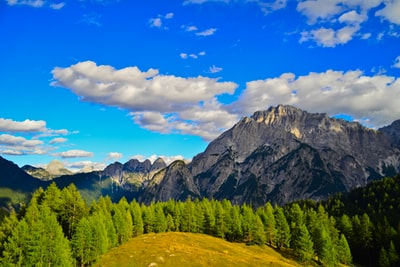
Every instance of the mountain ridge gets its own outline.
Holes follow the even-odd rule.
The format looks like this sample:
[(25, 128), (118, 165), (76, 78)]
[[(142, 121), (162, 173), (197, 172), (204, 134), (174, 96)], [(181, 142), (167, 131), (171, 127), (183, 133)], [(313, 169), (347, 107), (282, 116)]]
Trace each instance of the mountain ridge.
[[(105, 193), (132, 197), (144, 202), (163, 201), (170, 199), (183, 200), (187, 198), (210, 198), (221, 199), (226, 198), (237, 204), (248, 203), (258, 207), (268, 201), (281, 204), (296, 200), (308, 198), (319, 200), (336, 193), (349, 191), (353, 188), (366, 185), (369, 181), (396, 174), (400, 169), (400, 120), (378, 130), (368, 128), (357, 122), (349, 122), (342, 119), (330, 118), (326, 113), (312, 113), (287, 105), (279, 105), (263, 111), (258, 111), (249, 117), (244, 117), (233, 126), (211, 142), (204, 151), (196, 155), (190, 163), (176, 161), (168, 165), (160, 158), (152, 163), (148, 160), (143, 162), (133, 159), (125, 163), (116, 162), (109, 165), (102, 171), (80, 174), (79, 177), (91, 176), (86, 183), (97, 184), (92, 188), (97, 188), (96, 195)], [(73, 181), (78, 174), (54, 179), (57, 184), (63, 184), (67, 181)], [(90, 184), (82, 184), (83, 188)]]

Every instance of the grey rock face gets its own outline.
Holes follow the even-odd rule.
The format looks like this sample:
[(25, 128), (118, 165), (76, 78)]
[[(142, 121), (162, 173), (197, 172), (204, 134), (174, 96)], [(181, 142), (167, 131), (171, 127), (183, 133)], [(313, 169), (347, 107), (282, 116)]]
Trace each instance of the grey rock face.
[[(218, 199), (227, 198), (239, 203), (245, 202), (261, 205), (267, 201), (282, 203), (305, 198), (322, 199), (337, 192), (347, 191), (352, 188), (365, 185), (369, 181), (400, 171), (399, 150), (393, 146), (394, 138), (390, 139), (382, 132), (366, 128), (359, 123), (349, 122), (339, 119), (330, 118), (325, 114), (311, 113), (289, 106), (280, 105), (264, 111), (257, 112), (249, 118), (243, 118), (233, 127), (209, 144), (206, 150), (195, 157), (189, 167), (202, 195)], [(398, 133), (394, 126), (385, 131)]]
[(143, 195), (141, 200), (145, 202), (158, 201), (168, 201), (169, 199), (182, 200), (186, 200), (188, 197), (193, 198), (198, 198), (201, 196), (196, 184), (195, 183), (191, 174), (185, 163), (179, 160), (170, 164), (169, 166), (153, 176), (153, 178), (150, 182)]

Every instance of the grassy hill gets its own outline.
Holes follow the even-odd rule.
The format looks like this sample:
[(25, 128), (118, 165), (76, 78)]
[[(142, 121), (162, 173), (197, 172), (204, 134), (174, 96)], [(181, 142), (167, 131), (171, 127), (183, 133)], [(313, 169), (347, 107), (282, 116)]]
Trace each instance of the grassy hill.
[(149, 234), (139, 236), (105, 254), (96, 266), (108, 267), (109, 266), (120, 266), (124, 267), (135, 266), (227, 266), (280, 266), (285, 267), (302, 266), (295, 262), (284, 257), (270, 247), (249, 246), (239, 243), (231, 243), (221, 239), (201, 234), (170, 232), (169, 233)]

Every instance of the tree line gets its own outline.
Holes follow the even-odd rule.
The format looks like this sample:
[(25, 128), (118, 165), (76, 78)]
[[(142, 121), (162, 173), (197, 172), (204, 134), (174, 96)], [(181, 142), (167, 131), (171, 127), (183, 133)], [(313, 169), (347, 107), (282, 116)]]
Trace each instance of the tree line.
[(348, 239), (354, 261), (365, 266), (379, 266), (384, 267), (399, 266), (400, 262), (399, 258), (400, 238), (400, 176), (390, 178), (386, 178), (369, 183), (366, 187), (358, 188), (346, 194), (342, 193), (332, 197), (327, 200), (324, 205), (329, 214), (335, 217), (337, 222), (337, 227)]
[(54, 182), (46, 190), (40, 189), (33, 194), (30, 204), (20, 209), (18, 213), (12, 211), (0, 223), (0, 262), (2, 266), (90, 266), (111, 248), (126, 242), (132, 237), (147, 233), (155, 233), (175, 231), (207, 234), (233, 242), (242, 242), (252, 245), (267, 245), (293, 253), (302, 264), (315, 261), (325, 266), (336, 266), (340, 263), (349, 264), (352, 258), (345, 231), (338, 228), (336, 220), (326, 212), (323, 206), (310, 207), (296, 203), (282, 207), (268, 203), (255, 210), (249, 205), (234, 205), (228, 200), (217, 201), (208, 199), (179, 201), (155, 202), (148, 205), (138, 203), (134, 200), (129, 203), (124, 197), (117, 203), (113, 203), (109, 197), (101, 197), (90, 205), (86, 204), (76, 187), (72, 184), (60, 190)]

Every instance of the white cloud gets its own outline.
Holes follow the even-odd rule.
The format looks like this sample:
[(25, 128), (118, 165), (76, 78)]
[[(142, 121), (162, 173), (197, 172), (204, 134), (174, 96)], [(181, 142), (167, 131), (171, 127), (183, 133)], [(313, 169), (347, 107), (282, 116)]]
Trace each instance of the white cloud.
[(212, 73), (217, 73), (223, 70), (223, 68), (215, 66), (216, 65), (212, 65), (209, 69), (209, 72)]
[(248, 82), (245, 90), (236, 103), (232, 104), (232, 110), (235, 110), (241, 114), (250, 114), (257, 110), (263, 110), (273, 105), (282, 104), (288, 104), (293, 105), (311, 112), (325, 112), (331, 115), (344, 114), (350, 115), (357, 120), (369, 119), (368, 126), (377, 127), (389, 124), (400, 117), (400, 111), (397, 106), (400, 106), (400, 79), (384, 75), (370, 76), (365, 76), (360, 70), (344, 72), (330, 70), (320, 73), (311, 73), (305, 76), (300, 76), (296, 78), (293, 73), (284, 73), (280, 77)]
[(400, 56), (398, 56), (395, 60), (394, 64), (391, 66), (394, 68), (400, 68)]
[(379, 10), (374, 14), (377, 16), (378, 16), (382, 17), (390, 22), (395, 24), (400, 25), (400, 0), (392, 0), (390, 1), (385, 1), (385, 6), (383, 9)]
[(220, 82), (216, 79), (212, 79), (204, 77), (186, 78), (159, 74), (157, 70), (152, 69), (142, 72), (137, 67), (133, 67), (117, 70), (109, 66), (98, 66), (92, 61), (78, 63), (67, 68), (56, 68), (52, 71), (54, 79), (53, 86), (61, 86), (69, 89), (83, 100), (123, 108), (129, 110), (134, 122), (143, 128), (161, 133), (172, 133), (187, 134), (199, 136), (206, 140), (211, 140), (218, 136), (221, 132), (231, 127), (242, 115), (251, 115), (254, 111), (267, 109), (270, 105), (285, 104), (291, 104), (312, 112), (325, 112), (331, 115), (342, 114), (347, 114), (358, 120), (368, 118), (370, 126), (377, 127), (387, 124), (400, 117), (400, 79), (392, 77), (379, 73), (373, 76), (366, 76), (359, 70), (343, 72), (330, 70), (320, 73), (313, 73), (303, 76), (297, 77), (292, 73), (285, 73), (278, 77), (248, 82), (244, 90), (237, 101), (227, 105), (219, 102), (217, 96), (223, 94), (232, 94), (238, 85), (231, 82)]
[(7, 134), (0, 134), (0, 154), (15, 155), (41, 154), (46, 154), (49, 148), (43, 147), (44, 142), (40, 140), (32, 139), (30, 140), (20, 136), (16, 136)]
[(363, 14), (359, 14), (354, 10), (352, 10), (341, 15), (338, 19), (339, 23), (355, 24), (357, 25), (367, 20), (368, 19), (367, 15)]
[(151, 18), (149, 21), (150, 27), (152, 27), (161, 28), (162, 24), (161, 18)]
[(194, 33), (198, 36), (202, 36), (204, 37), (214, 35), (217, 30), (216, 28), (209, 28), (209, 29), (199, 32)]
[(0, 145), (13, 145), (22, 144), (26, 139), (22, 137), (18, 137), (11, 135), (7, 134), (4, 134), (0, 135)]
[[(370, 38), (371, 33), (358, 34), (363, 28), (364, 23), (369, 20), (368, 14), (370, 14), (370, 10), (374, 8), (379, 10), (375, 12), (375, 16), (380, 16), (394, 23), (400, 24), (400, 0), (384, 1), (386, 0), (332, 0), (328, 1), (324, 0), (307, 0), (298, 2), (297, 11), (306, 17), (310, 26), (302, 32), (301, 41), (307, 40), (316, 42), (319, 46), (326, 47), (334, 47), (338, 44), (344, 44), (357, 37), (363, 40)], [(389, 35), (389, 32), (384, 33)]]
[(50, 8), (54, 9), (55, 10), (59, 10), (63, 8), (66, 4), (65, 2), (62, 2), (58, 3), (54, 3), (50, 4)]
[(68, 151), (56, 153), (53, 154), (53, 156), (64, 158), (70, 158), (87, 157), (92, 157), (94, 153), (82, 150), (68, 150)]
[(162, 27), (163, 25), (163, 19), (169, 20), (173, 18), (174, 17), (174, 13), (170, 12), (172, 13), (168, 13), (165, 15), (159, 15), (155, 18), (153, 18), (149, 19), (149, 23), (150, 27), (161, 28), (167, 29), (166, 27)]
[(68, 139), (60, 137), (56, 138), (54, 138), (48, 142), (50, 143), (48, 144), (54, 144), (63, 143), (67, 141)]
[(181, 26), (185, 31), (189, 32), (198, 31), (198, 28), (196, 26), (190, 25), (183, 25)]
[[(188, 78), (177, 77), (172, 75), (161, 75), (154, 69), (143, 72), (136, 67), (131, 67), (117, 70), (110, 66), (97, 66), (95, 62), (88, 61), (78, 63), (66, 68), (54, 68), (52, 72), (54, 80), (51, 85), (67, 88), (80, 97), (82, 101), (98, 103), (123, 108), (129, 110), (135, 122), (147, 129), (166, 133), (170, 132), (199, 135), (206, 139), (214, 137), (220, 133), (220, 126), (210, 119), (200, 120), (197, 114), (206, 114), (213, 113), (223, 117), (224, 121), (231, 122), (236, 120), (236, 115), (221, 113), (222, 105), (216, 100), (216, 96), (223, 94), (233, 94), (237, 86), (234, 82), (219, 82), (218, 80), (200, 76)], [(196, 109), (196, 114), (190, 113)]]
[(109, 154), (108, 152), (107, 159), (108, 160), (116, 161), (122, 158), (123, 156), (123, 154), (118, 152), (110, 152)]
[(316, 30), (312, 30), (308, 32), (304, 30), (301, 34), (301, 37), (299, 41), (301, 43), (308, 41), (315, 41), (319, 46), (326, 47), (335, 47), (340, 44), (345, 44), (353, 39), (354, 35), (359, 31), (359, 26), (346, 26), (338, 30), (335, 30), (331, 28), (320, 28)]
[(189, 54), (185, 53), (180, 53), (180, 57), (183, 59), (188, 59), (189, 57), (193, 59), (197, 59), (200, 56), (205, 56), (206, 54), (206, 52), (204, 51), (202, 51), (196, 54), (194, 53)]
[(5, 132), (37, 132), (44, 131), (46, 128), (46, 122), (41, 120), (40, 121), (28, 120), (28, 119), (24, 121), (20, 122), (21, 121), (16, 121), (9, 119), (0, 118), (0, 131)]
[(170, 12), (172, 13), (168, 13), (163, 17), (166, 19), (172, 19), (174, 15), (174, 13)]
[(85, 172), (100, 171), (105, 169), (106, 167), (106, 163), (87, 161), (77, 161), (79, 162), (75, 162), (69, 163), (67, 162), (65, 167), (69, 170), (73, 172)]
[(37, 8), (42, 7), (45, 3), (45, 1), (41, 0), (7, 0), (8, 5), (12, 6), (15, 5), (25, 5)]

